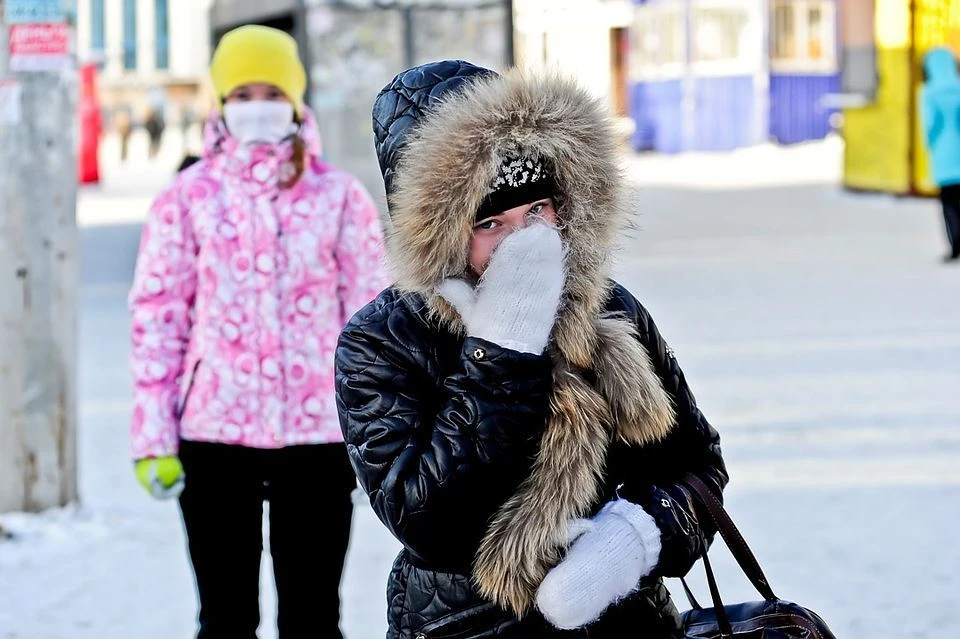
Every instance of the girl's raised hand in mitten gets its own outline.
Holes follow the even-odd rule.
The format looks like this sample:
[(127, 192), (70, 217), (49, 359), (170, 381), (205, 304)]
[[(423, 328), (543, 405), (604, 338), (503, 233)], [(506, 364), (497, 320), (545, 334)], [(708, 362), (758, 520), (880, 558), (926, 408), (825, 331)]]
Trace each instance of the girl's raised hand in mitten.
[(476, 289), (462, 279), (447, 279), (438, 287), (437, 292), (458, 310), (470, 336), (481, 338), (503, 347), (526, 353), (542, 354), (547, 346), (560, 306), (565, 277), (565, 260), (563, 246), (558, 229), (541, 222), (537, 222), (507, 236), (495, 251)]

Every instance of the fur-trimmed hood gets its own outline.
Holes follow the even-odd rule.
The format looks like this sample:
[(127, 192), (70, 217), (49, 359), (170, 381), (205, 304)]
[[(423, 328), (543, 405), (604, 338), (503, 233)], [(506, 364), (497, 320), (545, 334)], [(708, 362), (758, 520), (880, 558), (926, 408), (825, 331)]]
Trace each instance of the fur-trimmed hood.
[[(483, 200), (502, 160), (510, 153), (548, 158), (556, 175), (558, 217), (569, 260), (564, 309), (556, 337), (574, 347), (577, 336), (568, 336), (574, 324), (596, 317), (607, 295), (611, 252), (627, 224), (622, 172), (612, 123), (600, 103), (572, 81), (556, 76), (537, 77), (513, 71), (501, 76), (492, 74), (474, 78), (453, 90), (435, 97), (433, 106), (407, 134), (394, 165), (388, 214), (383, 221), (387, 234), (387, 254), (399, 288), (426, 296), (431, 307), (456, 325), (457, 319), (433, 291), (443, 279), (462, 275), (466, 266), (475, 213)], [(575, 364), (586, 367), (593, 344), (585, 343), (583, 348), (567, 348)]]
[(465, 331), (459, 316), (434, 290), (446, 278), (464, 275), (475, 216), (503, 159), (519, 153), (548, 160), (557, 185), (556, 209), (567, 256), (567, 276), (561, 308), (548, 352), (554, 360), (553, 390), (546, 430), (529, 478), (491, 521), (475, 562), (473, 577), (481, 593), (520, 615), (526, 612), (545, 573), (558, 561), (566, 547), (568, 520), (587, 515), (594, 507), (609, 445), (615, 438), (638, 446), (663, 439), (674, 422), (673, 408), (632, 325), (622, 319), (600, 317), (610, 290), (611, 253), (628, 222), (623, 179), (612, 121), (601, 104), (573, 82), (558, 76), (532, 76), (515, 70), (502, 76), (457, 60), (414, 68), (400, 75), (379, 94), (373, 111), (378, 153), (388, 192), (389, 212), (383, 219), (388, 257), (399, 289), (423, 296), (432, 315), (456, 333)]

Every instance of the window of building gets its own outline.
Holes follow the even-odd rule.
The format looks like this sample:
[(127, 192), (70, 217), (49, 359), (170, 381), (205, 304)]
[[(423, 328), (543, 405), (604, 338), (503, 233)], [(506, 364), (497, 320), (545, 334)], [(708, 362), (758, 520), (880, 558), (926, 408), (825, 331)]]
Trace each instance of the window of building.
[(704, 7), (696, 10), (694, 15), (693, 62), (722, 61), (733, 61), (740, 57), (741, 34), (747, 22), (747, 17), (744, 12), (725, 8)]
[(771, 58), (776, 60), (791, 59), (796, 56), (796, 29), (794, 21), (795, 15), (794, 8), (791, 3), (778, 3), (773, 6), (773, 19), (771, 53)]
[[(826, 26), (823, 20), (823, 8), (819, 5), (809, 5), (806, 11), (807, 25), (808, 29), (806, 43), (807, 54), (811, 60), (822, 60), (827, 55), (828, 49), (828, 44), (824, 41), (826, 34)], [(830, 36), (835, 37), (835, 33), (831, 30)]]
[(104, 52), (105, 48), (105, 17), (104, 0), (91, 0), (90, 10), (91, 32), (91, 36), (90, 47), (92, 51), (100, 53)]
[(661, 77), (678, 77), (683, 75), (689, 37), (691, 71), (698, 75), (728, 75), (753, 73), (759, 66), (758, 55), (760, 39), (759, 21), (750, 6), (739, 0), (694, 0), (693, 4), (674, 0), (637, 6), (633, 32), (632, 77), (639, 80)]
[(137, 66), (137, 0), (124, 0), (123, 5), (123, 68), (127, 70), (135, 70)]
[(165, 70), (169, 68), (169, 19), (168, 0), (155, 0), (155, 52), (156, 68), (160, 70)]
[(815, 72), (834, 73), (838, 70), (836, 46), (837, 34), (836, 8), (833, 0), (774, 0), (772, 7), (772, 16), (770, 52), (772, 70), (784, 72)]
[(701, 75), (730, 75), (754, 72), (758, 66), (757, 54), (758, 46), (756, 17), (751, 18), (750, 6), (740, 2), (730, 2), (722, 0), (699, 0), (692, 8), (691, 24), (693, 45), (691, 58), (695, 71)]
[(649, 4), (636, 7), (635, 21), (631, 31), (632, 47), (630, 58), (631, 76), (633, 80), (638, 81), (681, 76), (683, 68), (686, 44), (683, 8), (679, 2), (662, 2), (655, 4)]

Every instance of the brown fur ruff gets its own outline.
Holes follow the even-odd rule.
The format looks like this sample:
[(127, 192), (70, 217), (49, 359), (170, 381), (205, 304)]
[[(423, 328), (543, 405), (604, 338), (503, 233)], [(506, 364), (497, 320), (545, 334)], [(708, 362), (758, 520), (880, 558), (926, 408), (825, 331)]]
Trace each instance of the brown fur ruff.
[[(465, 332), (458, 314), (433, 291), (445, 278), (464, 275), (474, 217), (502, 158), (514, 152), (549, 158), (558, 184), (557, 204), (568, 269), (563, 300), (549, 352), (554, 360), (553, 387), (547, 426), (530, 476), (492, 519), (476, 556), (473, 576), (480, 593), (522, 616), (527, 611), (546, 572), (555, 565), (565, 550), (568, 520), (587, 515), (596, 502), (609, 444), (615, 437), (638, 446), (661, 440), (674, 422), (673, 408), (633, 327), (624, 319), (599, 317), (609, 292), (609, 257), (616, 240), (627, 224), (622, 173), (611, 123), (600, 104), (575, 84), (557, 77), (531, 77), (515, 72), (474, 82), (432, 110), (410, 135), (396, 170), (389, 218), (385, 220), (388, 254), (400, 289), (423, 295), (433, 316), (459, 334)], [(592, 370), (596, 381), (589, 384), (582, 372)]]

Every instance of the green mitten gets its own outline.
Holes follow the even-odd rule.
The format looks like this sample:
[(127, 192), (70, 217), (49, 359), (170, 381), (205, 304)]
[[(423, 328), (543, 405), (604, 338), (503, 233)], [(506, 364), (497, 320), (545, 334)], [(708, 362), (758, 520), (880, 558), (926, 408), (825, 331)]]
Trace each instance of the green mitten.
[(178, 497), (184, 488), (184, 472), (180, 460), (175, 456), (163, 456), (165, 457), (140, 459), (135, 462), (135, 473), (138, 481), (152, 496), (158, 499), (168, 499)]

